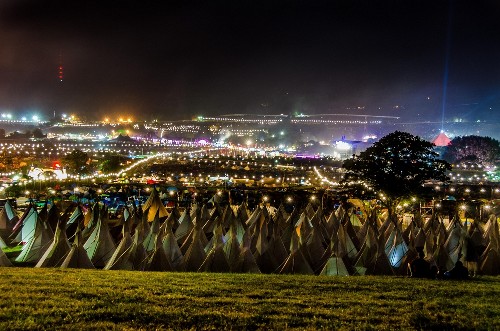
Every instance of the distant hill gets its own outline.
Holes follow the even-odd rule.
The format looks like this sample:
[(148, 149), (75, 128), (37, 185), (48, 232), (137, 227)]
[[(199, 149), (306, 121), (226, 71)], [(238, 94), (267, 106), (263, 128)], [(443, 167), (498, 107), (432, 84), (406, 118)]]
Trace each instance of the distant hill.
[(131, 138), (131, 137), (127, 135), (124, 136), (120, 134), (117, 137), (117, 138), (111, 140), (111, 141), (120, 142), (135, 142), (135, 140)]

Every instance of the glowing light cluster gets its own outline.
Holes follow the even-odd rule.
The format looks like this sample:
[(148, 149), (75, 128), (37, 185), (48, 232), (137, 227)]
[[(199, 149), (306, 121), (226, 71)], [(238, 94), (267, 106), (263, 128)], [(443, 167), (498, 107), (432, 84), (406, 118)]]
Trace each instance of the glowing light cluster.
[(276, 124), (281, 122), (284, 120), (275, 118), (269, 119), (261, 119), (263, 118), (255, 119), (236, 118), (232, 117), (203, 117), (199, 120), (205, 121), (226, 122), (242, 123), (246, 123), (267, 124), (267, 125)]
[(316, 166), (313, 167), (315, 174), (320, 178), (321, 182), (323, 182), (333, 186), (336, 186), (340, 184), (338, 182), (334, 182), (330, 180), (321, 174)]

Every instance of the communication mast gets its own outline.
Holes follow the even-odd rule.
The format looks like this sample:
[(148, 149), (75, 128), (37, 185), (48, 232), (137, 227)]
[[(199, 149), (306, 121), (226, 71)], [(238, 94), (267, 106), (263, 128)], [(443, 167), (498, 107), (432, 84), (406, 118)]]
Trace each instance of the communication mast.
[[(61, 50), (59, 53), (59, 56), (57, 70), (57, 77), (58, 83), (56, 83), (57, 87), (56, 86), (57, 92), (56, 91), (57, 98), (56, 96), (57, 100), (54, 108), (59, 108), (61, 107), (61, 103), (62, 95), (63, 95), (62, 91), (64, 76), (63, 55)], [(54, 121), (56, 118), (56, 110), (53, 111), (53, 115)]]
[(60, 82), (62, 82), (64, 78), (64, 70), (62, 58), (62, 53), (60, 53), (59, 58), (58, 74), (58, 78)]

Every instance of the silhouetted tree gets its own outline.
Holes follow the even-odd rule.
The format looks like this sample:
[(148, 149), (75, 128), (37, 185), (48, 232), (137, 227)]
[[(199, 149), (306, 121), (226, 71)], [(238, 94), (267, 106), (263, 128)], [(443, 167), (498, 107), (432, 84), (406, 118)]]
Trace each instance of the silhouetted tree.
[(47, 137), (45, 136), (47, 135), (44, 135), (41, 129), (37, 128), (36, 128), (31, 132), (31, 136), (34, 138), (42, 139)]
[(8, 136), (8, 138), (13, 139), (22, 139), (31, 137), (31, 131), (29, 130), (27, 130), (26, 133), (22, 133), (18, 131), (11, 132)]
[(115, 172), (119, 170), (120, 170), (122, 160), (125, 158), (119, 155), (109, 155), (106, 159), (101, 165), (101, 170), (105, 173)]
[(368, 184), (374, 189), (383, 193), (385, 198), (384, 203), (392, 214), (400, 200), (415, 195), (420, 195), (424, 193), (423, 183), (428, 180), (435, 180), (445, 182), (450, 179), (446, 176), (446, 170), (451, 170), (451, 166), (445, 161), (437, 159), (438, 154), (434, 150), (433, 144), (408, 133), (396, 131), (384, 137), (366, 150), (353, 158), (345, 161), (343, 165), (346, 171), (343, 183), (362, 181)]
[(23, 189), (24, 188), (19, 185), (15, 184), (15, 185), (10, 186), (5, 189), (5, 195), (8, 197), (18, 197), (22, 195), (24, 191)]
[(90, 171), (89, 162), (89, 158), (88, 154), (78, 149), (76, 149), (67, 155), (63, 158), (63, 162), (69, 172), (75, 174), (86, 174)]
[(455, 163), (470, 162), (479, 164), (486, 167), (491, 167), (499, 163), (500, 157), (500, 142), (492, 138), (472, 135), (470, 136), (457, 137), (452, 140), (450, 145), (446, 149), (444, 155), (444, 159), (451, 163)]

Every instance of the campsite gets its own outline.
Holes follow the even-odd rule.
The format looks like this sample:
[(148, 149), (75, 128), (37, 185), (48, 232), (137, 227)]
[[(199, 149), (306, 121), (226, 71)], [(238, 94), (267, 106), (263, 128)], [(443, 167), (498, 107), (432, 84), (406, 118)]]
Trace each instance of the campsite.
[[(331, 211), (310, 199), (303, 199), (291, 209), (285, 207), (286, 199), (279, 200), (275, 208), (264, 200), (252, 210), (245, 203), (231, 204), (218, 192), (207, 201), (192, 204), (187, 208), (176, 205), (167, 208), (158, 191), (154, 188), (143, 205), (126, 206), (116, 218), (101, 202), (91, 205), (54, 203), (38, 206), (30, 204), (22, 213), (7, 203), (0, 212), (0, 224), (3, 246), (0, 257), (2, 275), (0, 284), (4, 298), (0, 315), (0, 328), (16, 330), (39, 329), (317, 329), (495, 329), (500, 327), (498, 318), (500, 307), (496, 299), (500, 291), (498, 252), (498, 222), (493, 213), (480, 222), (462, 221), (458, 214), (446, 217), (434, 210), (424, 216), (417, 213), (409, 220), (389, 215), (375, 205), (344, 201)], [(458, 261), (464, 260), (473, 277), (466, 281), (436, 280), (408, 278), (407, 264), (417, 255), (417, 250), (425, 251), (427, 260), (447, 271)], [(468, 261), (474, 251), (477, 260)]]
[(311, 199), (303, 199), (287, 206), (288, 198), (278, 200), (276, 208), (264, 200), (251, 210), (245, 202), (233, 204), (219, 191), (206, 202), (192, 202), (186, 208), (175, 205), (168, 211), (159, 191), (153, 189), (145, 204), (125, 206), (117, 217), (112, 217), (106, 205), (97, 202), (92, 205), (84, 205), (70, 202), (45, 204), (39, 209), (32, 203), (22, 212), (17, 211), (7, 202), (0, 214), (1, 245), (0, 262), (2, 266), (21, 266), (104, 269), (109, 270), (174, 271), (299, 274), (340, 276), (367, 275), (408, 275), (408, 263), (416, 257), (418, 251), (424, 251), (426, 258), (442, 272), (452, 269), (458, 260), (462, 262), (472, 275), (500, 275), (499, 237), (499, 224), (494, 211), (475, 221), (463, 220), (458, 212), (444, 214), (435, 209), (424, 215), (417, 210), (409, 220), (398, 214), (391, 214), (374, 204), (346, 200), (330, 211)]

